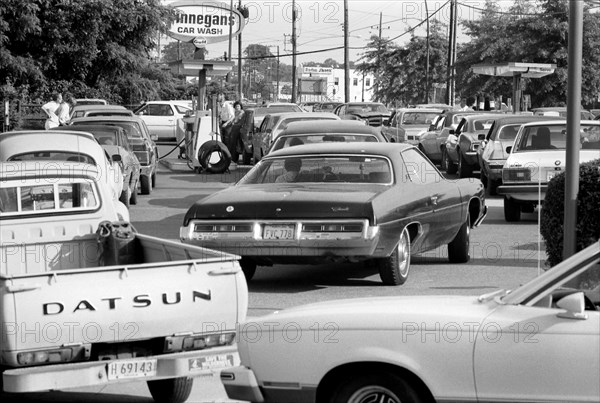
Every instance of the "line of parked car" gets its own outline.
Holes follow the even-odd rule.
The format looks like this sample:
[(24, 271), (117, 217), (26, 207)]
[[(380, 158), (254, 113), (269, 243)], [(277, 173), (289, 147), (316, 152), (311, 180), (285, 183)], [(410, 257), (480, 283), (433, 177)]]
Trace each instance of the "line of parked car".
[[(126, 208), (137, 203), (138, 194), (149, 195), (156, 184), (156, 175), (159, 156), (156, 144), (157, 134), (151, 132), (146, 122), (132, 111), (122, 106), (106, 104), (104, 100), (84, 99), (72, 109), (69, 125), (47, 130), (14, 131), (0, 134), (0, 161), (24, 161), (33, 160), (49, 164), (53, 161), (73, 161), (84, 162), (96, 165), (102, 173), (102, 179), (109, 184), (113, 192), (113, 198), (120, 201)], [(148, 107), (144, 104), (140, 109)]]

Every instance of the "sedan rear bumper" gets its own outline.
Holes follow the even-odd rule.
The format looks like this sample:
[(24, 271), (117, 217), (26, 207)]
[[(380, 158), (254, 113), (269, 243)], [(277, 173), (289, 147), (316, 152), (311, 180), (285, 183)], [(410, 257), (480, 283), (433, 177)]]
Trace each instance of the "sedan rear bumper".
[[(322, 258), (336, 260), (362, 260), (373, 257), (386, 257), (396, 243), (381, 242), (383, 234), (390, 231), (381, 232), (379, 227), (369, 225), (368, 220), (341, 220), (263, 221), (241, 220), (214, 221), (192, 220), (188, 225), (180, 228), (180, 238), (182, 242), (199, 245), (236, 254), (242, 256), (284, 258), (291, 257)], [(285, 228), (279, 233), (273, 233), (273, 229)], [(340, 256), (344, 259), (335, 259)]]
[(547, 188), (547, 184), (534, 185), (533, 184), (529, 185), (502, 185), (498, 187), (497, 192), (499, 195), (503, 195), (507, 196), (516, 200), (531, 201), (535, 201), (544, 200)]

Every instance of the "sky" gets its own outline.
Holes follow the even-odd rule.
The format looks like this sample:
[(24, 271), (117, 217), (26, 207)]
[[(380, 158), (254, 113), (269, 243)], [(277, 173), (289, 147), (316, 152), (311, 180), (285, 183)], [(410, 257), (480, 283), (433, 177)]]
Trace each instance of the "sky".
[[(381, 19), (381, 36), (402, 45), (410, 39), (412, 28), (417, 36), (426, 36), (426, 24), (416, 28), (429, 14), (447, 24), (449, 23), (449, 0), (348, 0), (349, 48), (349, 59), (358, 63), (371, 36), (379, 34), (379, 27)], [(297, 42), (297, 64), (311, 61), (322, 62), (329, 57), (341, 63), (344, 61), (343, 47), (344, 43), (344, 0), (296, 0), (299, 18), (296, 24)], [(291, 9), (293, 0), (242, 0), (242, 5), (249, 8), (250, 15), (242, 33), (242, 45), (243, 49), (250, 44), (260, 44), (270, 46), (271, 52), (276, 55), (278, 45), (282, 63), (292, 64), (292, 57), (288, 55), (293, 51), (290, 42), (292, 30)], [(484, 8), (485, 0), (459, 0), (458, 11), (459, 21), (478, 18), (480, 9)], [(206, 45), (209, 59), (221, 58), (229, 46), (228, 41)], [(238, 43), (235, 38), (232, 43), (232, 56), (237, 59)], [(466, 40), (466, 35), (459, 33), (458, 42)], [(233, 4), (237, 5), (240, 0), (233, 0)], [(163, 41), (172, 39), (164, 36)], [(167, 5), (173, 1), (164, 1)], [(501, 3), (511, 3), (506, 0)]]

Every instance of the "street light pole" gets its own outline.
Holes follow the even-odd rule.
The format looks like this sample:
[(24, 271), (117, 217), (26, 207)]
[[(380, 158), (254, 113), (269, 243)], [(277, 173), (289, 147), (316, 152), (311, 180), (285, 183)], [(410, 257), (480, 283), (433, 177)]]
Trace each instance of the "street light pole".
[(292, 3), (292, 39), (291, 37), (292, 45), (292, 89), (291, 102), (296, 104), (296, 90), (297, 92), (296, 85), (296, 15), (295, 0), (293, 0)]

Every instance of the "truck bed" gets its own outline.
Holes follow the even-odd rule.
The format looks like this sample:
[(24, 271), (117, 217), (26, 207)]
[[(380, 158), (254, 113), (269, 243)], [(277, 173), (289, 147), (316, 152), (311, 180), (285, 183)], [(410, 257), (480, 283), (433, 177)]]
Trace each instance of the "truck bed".
[[(95, 237), (86, 237), (77, 241), (16, 246), (3, 243), (0, 281), (1, 313), (3, 325), (1, 364), (12, 367), (24, 366), (16, 357), (19, 352), (58, 347), (72, 346), (67, 354), (78, 355), (85, 360), (118, 358), (120, 354), (124, 356), (148, 355), (164, 350), (164, 343), (178, 343), (181, 335), (189, 334), (234, 332), (238, 322), (244, 319), (247, 306), (247, 286), (235, 255), (161, 239), (136, 233), (134, 254), (127, 257), (128, 262), (98, 267), (102, 260), (101, 248)], [(10, 268), (16, 264), (25, 264), (29, 270), (24, 274), (17, 274)], [(44, 251), (53, 251), (46, 260), (31, 251), (37, 247)]]

